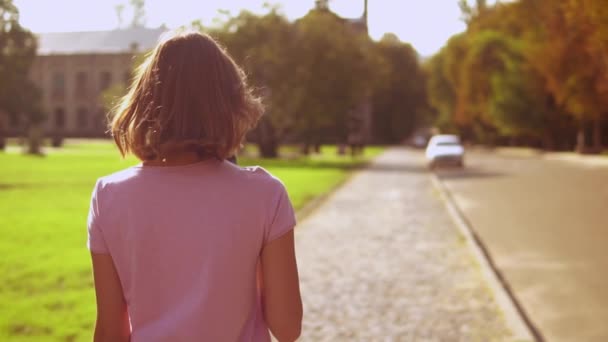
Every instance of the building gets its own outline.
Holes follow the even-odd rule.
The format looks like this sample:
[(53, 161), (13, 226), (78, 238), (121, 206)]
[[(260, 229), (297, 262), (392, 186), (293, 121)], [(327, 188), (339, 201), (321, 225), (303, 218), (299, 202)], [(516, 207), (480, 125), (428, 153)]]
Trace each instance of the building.
[[(47, 136), (80, 137), (103, 137), (107, 129), (106, 112), (102, 104), (102, 92), (115, 84), (127, 84), (131, 79), (134, 60), (134, 56), (153, 49), (165, 29), (130, 28), (108, 31), (88, 32), (50, 33), (38, 34), (39, 46), (38, 53), (30, 72), (30, 78), (42, 92), (42, 108), (47, 117), (43, 128)], [(11, 122), (9, 130), (15, 133), (20, 131), (20, 122)]]

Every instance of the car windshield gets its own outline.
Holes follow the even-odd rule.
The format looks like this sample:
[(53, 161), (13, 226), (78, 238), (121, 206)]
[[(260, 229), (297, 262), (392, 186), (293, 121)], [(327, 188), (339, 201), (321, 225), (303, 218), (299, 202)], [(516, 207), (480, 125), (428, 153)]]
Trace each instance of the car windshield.
[(459, 146), (461, 145), (457, 142), (452, 141), (450, 142), (439, 142), (435, 145), (440, 146)]

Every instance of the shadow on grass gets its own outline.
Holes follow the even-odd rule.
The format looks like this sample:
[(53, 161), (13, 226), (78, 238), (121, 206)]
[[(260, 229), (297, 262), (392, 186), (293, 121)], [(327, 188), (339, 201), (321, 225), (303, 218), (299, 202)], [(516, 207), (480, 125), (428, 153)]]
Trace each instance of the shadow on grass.
[(25, 189), (34, 187), (34, 185), (32, 184), (16, 183), (14, 184), (0, 183), (0, 191), (5, 191), (19, 189)]

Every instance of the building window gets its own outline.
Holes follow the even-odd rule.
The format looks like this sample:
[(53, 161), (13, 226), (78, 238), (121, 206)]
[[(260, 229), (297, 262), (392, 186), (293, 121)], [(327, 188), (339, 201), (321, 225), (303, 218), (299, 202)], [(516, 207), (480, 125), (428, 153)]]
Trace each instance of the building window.
[(79, 128), (86, 128), (88, 125), (88, 112), (86, 108), (82, 107), (78, 109), (77, 114), (77, 123)]
[(101, 73), (100, 78), (100, 90), (103, 91), (104, 91), (110, 87), (112, 80), (112, 76), (110, 72), (106, 71), (105, 71)]
[(52, 98), (55, 99), (64, 99), (65, 95), (65, 76), (63, 72), (55, 72), (52, 76), (52, 83), (51, 87), (52, 91)]
[(87, 95), (87, 84), (88, 82), (87, 78), (87, 73), (82, 71), (76, 73), (76, 84), (75, 93), (77, 97), (86, 97)]
[(62, 129), (65, 128), (66, 122), (65, 112), (63, 108), (56, 108), (54, 114), (55, 127), (58, 129)]

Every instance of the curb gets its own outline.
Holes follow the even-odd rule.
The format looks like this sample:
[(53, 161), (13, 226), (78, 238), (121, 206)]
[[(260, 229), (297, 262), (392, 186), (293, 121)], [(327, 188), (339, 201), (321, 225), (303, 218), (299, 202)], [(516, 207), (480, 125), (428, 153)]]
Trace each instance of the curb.
[(440, 193), (440, 197), (453, 221), (466, 241), (481, 269), (483, 276), (487, 283), (498, 305), (501, 309), (508, 327), (512, 331), (514, 341), (532, 341), (541, 342), (545, 341), (542, 335), (534, 325), (513, 293), (508, 283), (494, 263), (488, 250), (473, 229), (457, 206), (449, 191), (436, 174), (432, 173), (430, 176), (435, 189)]

